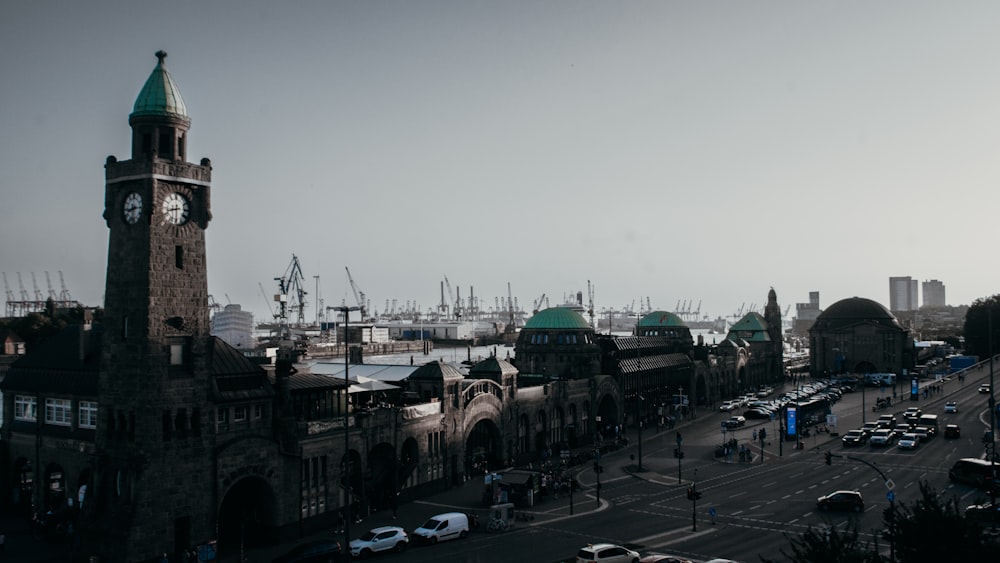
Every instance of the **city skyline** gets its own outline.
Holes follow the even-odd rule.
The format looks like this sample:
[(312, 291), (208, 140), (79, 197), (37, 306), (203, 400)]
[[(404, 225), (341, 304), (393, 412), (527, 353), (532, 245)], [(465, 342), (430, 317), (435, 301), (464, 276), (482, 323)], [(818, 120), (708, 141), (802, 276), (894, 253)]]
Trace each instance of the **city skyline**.
[(388, 300), (436, 310), (444, 277), (464, 300), (473, 288), (487, 310), (510, 292), (528, 312), (543, 293), (553, 306), (593, 284), (596, 310), (628, 307), (672, 310), (685, 301), (712, 319), (763, 303), (773, 286), (783, 311), (819, 291), (822, 309), (844, 298), (865, 297), (889, 306), (888, 278), (903, 275), (946, 283), (949, 306), (996, 294), (997, 274), (981, 258), (1000, 173), (994, 163), (1000, 147), (1000, 78), (988, 72), (1000, 41), (989, 25), (1000, 12), (992, 3), (889, 2), (810, 6), (790, 2), (648, 3), (384, 3), (308, 2), (278, 9), (266, 2), (181, 2), (170, 12), (121, 2), (90, 6), (18, 3), (0, 23), (4, 80), (0, 87), (0, 182), (9, 211), (0, 232), (7, 241), (0, 266), (16, 294), (18, 272), (30, 292), (32, 273), (44, 292), (46, 271), (85, 305), (103, 305), (108, 233), (102, 217), (104, 157), (127, 158), (131, 106), (162, 48), (192, 118), (188, 161), (213, 160), (213, 219), (207, 230), (209, 290), (219, 304), (237, 303), (261, 320), (294, 254), (301, 262), (309, 311), (316, 305), (316, 275), (324, 305), (355, 304), (345, 267), (379, 312)]

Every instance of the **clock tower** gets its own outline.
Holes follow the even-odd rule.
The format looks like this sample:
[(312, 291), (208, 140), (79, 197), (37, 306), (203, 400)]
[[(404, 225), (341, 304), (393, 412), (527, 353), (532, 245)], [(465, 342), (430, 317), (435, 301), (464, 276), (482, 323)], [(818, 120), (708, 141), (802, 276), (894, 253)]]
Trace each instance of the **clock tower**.
[(105, 330), (99, 379), (97, 451), (94, 500), (89, 507), (94, 538), (98, 538), (103, 561), (135, 561), (147, 558), (151, 550), (169, 552), (214, 526), (212, 432), (203, 429), (212, 422), (211, 363), (213, 340), (210, 334), (207, 282), (205, 231), (210, 220), (211, 165), (207, 158), (196, 164), (187, 162), (187, 137), (191, 122), (180, 92), (164, 64), (166, 52), (156, 52), (158, 62), (139, 93), (128, 121), (132, 129), (131, 158), (123, 161), (107, 157), (104, 215), (109, 234), (105, 303)]

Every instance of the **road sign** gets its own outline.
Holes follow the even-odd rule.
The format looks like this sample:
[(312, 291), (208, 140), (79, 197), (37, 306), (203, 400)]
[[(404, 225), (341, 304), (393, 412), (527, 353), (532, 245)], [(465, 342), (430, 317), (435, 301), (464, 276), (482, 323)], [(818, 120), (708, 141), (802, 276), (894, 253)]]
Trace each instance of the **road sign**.
[(708, 512), (710, 516), (714, 518), (715, 517), (717, 513), (715, 508), (713, 507), (711, 507)]
[(895, 498), (895, 495), (893, 491), (891, 490), (887, 492), (886, 498), (891, 502), (893, 502)]
[(893, 490), (895, 485), (894, 482), (890, 479), (885, 480), (885, 485), (888, 490), (891, 491)]

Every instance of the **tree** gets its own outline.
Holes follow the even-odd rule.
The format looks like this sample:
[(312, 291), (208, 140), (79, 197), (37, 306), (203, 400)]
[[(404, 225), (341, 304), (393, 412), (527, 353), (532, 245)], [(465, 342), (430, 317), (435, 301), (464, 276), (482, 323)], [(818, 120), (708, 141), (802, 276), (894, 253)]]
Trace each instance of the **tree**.
[[(852, 524), (843, 531), (839, 531), (833, 526), (822, 529), (810, 528), (798, 538), (789, 538), (792, 554), (787, 553), (783, 548), (781, 553), (792, 563), (882, 563), (882, 559), (878, 552), (877, 542), (874, 546), (869, 542), (861, 543), (856, 525)], [(761, 557), (762, 563), (777, 563), (777, 561)]]
[(920, 486), (921, 498), (909, 506), (900, 502), (893, 520), (887, 508), (883, 515), (886, 530), (896, 538), (895, 546), (897, 559), (900, 563), (917, 563), (925, 561), (988, 561), (996, 556), (995, 548), (988, 548), (985, 544), (981, 527), (975, 522), (965, 517), (955, 497), (944, 499), (925, 481)]
[(966, 315), (963, 330), (965, 338), (966, 353), (978, 355), (982, 358), (989, 357), (991, 351), (995, 354), (1000, 352), (1000, 295), (977, 299), (969, 308)]

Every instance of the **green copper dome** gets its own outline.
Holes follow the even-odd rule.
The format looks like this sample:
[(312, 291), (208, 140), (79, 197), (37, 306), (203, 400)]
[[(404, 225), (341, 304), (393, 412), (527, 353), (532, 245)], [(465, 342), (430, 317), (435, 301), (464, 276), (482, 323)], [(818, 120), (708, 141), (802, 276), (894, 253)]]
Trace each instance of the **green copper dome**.
[(162, 116), (189, 119), (186, 108), (179, 89), (164, 65), (164, 60), (167, 55), (165, 51), (158, 51), (156, 55), (159, 61), (142, 88), (134, 104), (133, 111), (129, 118), (141, 116)]
[(568, 308), (562, 307), (553, 307), (541, 311), (532, 316), (524, 325), (523, 330), (554, 329), (593, 329), (580, 313)]
[(686, 327), (686, 325), (680, 317), (674, 313), (663, 311), (654, 311), (642, 317), (639, 322), (639, 327)]

